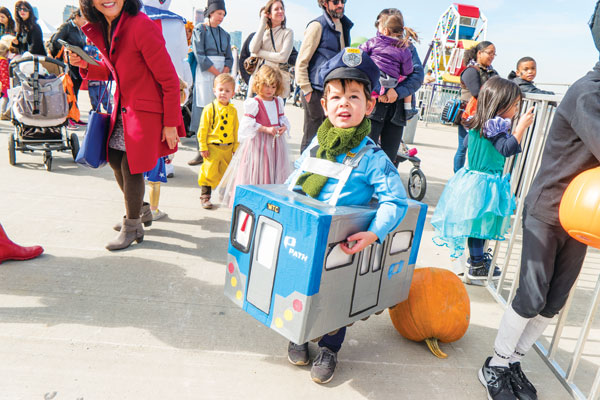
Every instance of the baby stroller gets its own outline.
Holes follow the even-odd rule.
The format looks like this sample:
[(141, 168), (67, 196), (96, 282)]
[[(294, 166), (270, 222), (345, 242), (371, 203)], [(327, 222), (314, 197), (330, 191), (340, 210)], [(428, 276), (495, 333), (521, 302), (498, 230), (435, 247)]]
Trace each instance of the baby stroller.
[(32, 152), (39, 151), (43, 152), (43, 162), (47, 171), (51, 171), (52, 163), (52, 151), (63, 151), (70, 150), (74, 161), (79, 150), (79, 142), (78, 137), (74, 132), (69, 136), (66, 129), (69, 106), (61, 78), (56, 75), (48, 73), (48, 69), (61, 73), (67, 69), (66, 65), (61, 61), (37, 55), (29, 55), (10, 63), (10, 74), (12, 86), (10, 96), (12, 100), (11, 119), (15, 129), (9, 137), (9, 161), (10, 165), (16, 165), (16, 151), (24, 152), (28, 151)]
[(412, 163), (413, 167), (410, 171), (409, 175), (407, 188), (409, 197), (420, 202), (424, 197), (426, 192), (426, 178), (424, 174), (420, 169), (420, 165), (421, 161), (420, 158), (416, 157), (417, 152), (417, 148), (408, 148), (404, 142), (401, 142), (396, 158), (395, 163), (397, 165), (407, 160)]

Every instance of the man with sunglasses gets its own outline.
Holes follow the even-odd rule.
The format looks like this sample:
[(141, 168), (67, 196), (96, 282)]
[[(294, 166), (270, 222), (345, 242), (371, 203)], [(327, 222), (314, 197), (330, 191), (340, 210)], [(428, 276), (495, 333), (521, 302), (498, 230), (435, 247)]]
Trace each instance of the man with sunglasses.
[(301, 152), (303, 152), (312, 140), (325, 118), (320, 101), (323, 94), (323, 88), (318, 79), (320, 67), (327, 61), (332, 58), (351, 43), (350, 32), (353, 24), (344, 14), (346, 0), (317, 0), (319, 5), (323, 10), (323, 15), (309, 22), (304, 34), (304, 39), (300, 48), (295, 68), (295, 79), (303, 94), (302, 102), (304, 110), (304, 132), (301, 144)]

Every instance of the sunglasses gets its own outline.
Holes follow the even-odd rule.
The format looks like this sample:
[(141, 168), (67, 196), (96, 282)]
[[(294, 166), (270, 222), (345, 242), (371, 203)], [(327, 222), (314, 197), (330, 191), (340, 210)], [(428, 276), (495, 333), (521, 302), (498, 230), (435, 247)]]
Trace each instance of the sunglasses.
[(29, 9), (26, 7), (21, 7), (17, 8), (17, 11), (29, 12)]
[(329, 0), (332, 4), (337, 6), (337, 5), (341, 3), (341, 4), (345, 4), (346, 2), (346, 0)]

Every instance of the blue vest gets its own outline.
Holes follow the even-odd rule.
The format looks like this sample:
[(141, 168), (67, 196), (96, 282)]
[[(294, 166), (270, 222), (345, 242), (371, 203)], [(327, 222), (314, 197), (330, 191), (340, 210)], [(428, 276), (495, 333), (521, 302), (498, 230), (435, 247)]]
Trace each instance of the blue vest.
[[(309, 23), (317, 22), (321, 24), (322, 32), (319, 45), (310, 61), (308, 68), (309, 78), (313, 89), (323, 91), (323, 86), (319, 79), (319, 69), (321, 65), (330, 59), (342, 50), (340, 46), (340, 32), (335, 30), (335, 25), (328, 14), (324, 11), (322, 15)], [(345, 16), (341, 20), (343, 31), (345, 45), (350, 47), (350, 30), (354, 24)]]

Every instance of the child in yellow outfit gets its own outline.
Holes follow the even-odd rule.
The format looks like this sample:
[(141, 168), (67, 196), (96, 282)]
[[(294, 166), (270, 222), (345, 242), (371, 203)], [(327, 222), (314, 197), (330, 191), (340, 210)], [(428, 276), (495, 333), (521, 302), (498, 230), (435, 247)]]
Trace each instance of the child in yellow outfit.
[(201, 188), (201, 204), (204, 209), (212, 209), (211, 197), (212, 189), (217, 187), (239, 145), (238, 138), (238, 131), (239, 123), (236, 109), (230, 102), (234, 95), (235, 82), (232, 76), (228, 74), (220, 74), (215, 78), (213, 90), (216, 98), (212, 103), (204, 108), (201, 118), (199, 131), (197, 135), (199, 142), (200, 153), (204, 159), (199, 175), (198, 182)]

